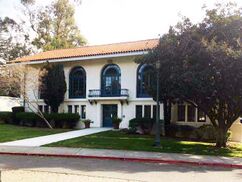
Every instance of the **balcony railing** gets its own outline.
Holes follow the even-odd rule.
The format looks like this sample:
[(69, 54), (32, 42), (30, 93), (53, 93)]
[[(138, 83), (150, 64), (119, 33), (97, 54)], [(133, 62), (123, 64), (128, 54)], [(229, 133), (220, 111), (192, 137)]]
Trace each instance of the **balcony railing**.
[(109, 90), (95, 89), (93, 90), (89, 90), (89, 95), (87, 96), (92, 97), (127, 97), (129, 96), (128, 89)]

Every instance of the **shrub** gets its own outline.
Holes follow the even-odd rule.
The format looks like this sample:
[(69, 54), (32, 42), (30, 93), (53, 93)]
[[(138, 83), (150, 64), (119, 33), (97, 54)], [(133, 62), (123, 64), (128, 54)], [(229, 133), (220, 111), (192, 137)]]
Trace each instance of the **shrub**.
[(25, 112), (25, 108), (21, 106), (16, 106), (18, 107), (12, 107), (12, 113), (13, 111), (12, 116), (12, 123), (14, 124), (18, 124), (16, 125), (20, 124), (20, 122), (16, 117), (16, 113)]
[(113, 117), (112, 119), (112, 123), (115, 124), (120, 124), (122, 121), (122, 119), (117, 117)]
[(89, 119), (85, 119), (80, 121), (84, 122), (82, 123), (86, 123), (89, 124), (94, 122)]
[(130, 120), (129, 123), (129, 132), (132, 133), (136, 133), (138, 128), (140, 128), (143, 132), (143, 133), (147, 134), (151, 132), (153, 124), (154, 124), (154, 119), (150, 118), (134, 118)]
[[(203, 125), (197, 128), (196, 128), (192, 126), (186, 125), (171, 124), (167, 126), (166, 131), (167, 135), (171, 137), (175, 137), (188, 139), (192, 140), (203, 141), (213, 141), (213, 143), (216, 139), (216, 129), (211, 125)], [(227, 135), (227, 140), (231, 134), (230, 130)]]
[[(74, 128), (80, 117), (79, 114), (65, 113), (52, 113), (48, 114), (44, 114), (45, 118), (50, 122), (53, 127), (58, 128)], [(17, 113), (16, 116), (17, 120), (19, 120), (22, 125), (27, 126), (48, 127), (44, 120), (34, 113), (27, 112), (25, 113)]]
[(86, 128), (90, 128), (90, 124), (94, 122), (89, 119), (85, 119), (81, 121), (84, 123), (85, 127)]
[(139, 123), (138, 118), (134, 118), (130, 120), (129, 123), (129, 130), (130, 132), (135, 133), (137, 130), (138, 125), (139, 127)]
[(15, 106), (17, 107), (12, 107), (12, 112), (18, 113), (19, 112), (25, 112), (25, 108), (22, 106)]
[(119, 129), (119, 126), (122, 121), (122, 119), (117, 117), (113, 117), (112, 120), (112, 122), (114, 129)]
[(195, 138), (193, 139), (202, 140), (213, 140), (213, 142), (216, 138), (216, 132), (215, 128), (211, 125), (203, 125), (199, 127), (200, 128), (195, 129), (192, 135), (194, 136), (191, 136)]
[(168, 136), (173, 137), (186, 138), (190, 138), (190, 136), (195, 129), (195, 127), (188, 125), (181, 125), (175, 124), (171, 124), (167, 126), (166, 127), (166, 132)]
[(44, 114), (45, 118), (49, 121), (51, 122), (52, 120), (55, 124), (55, 127), (58, 128), (74, 128), (79, 120), (80, 119), (80, 115), (75, 113), (76, 114), (70, 113), (52, 113), (48, 114)]
[(11, 123), (12, 119), (12, 112), (0, 112), (0, 122), (3, 123)]
[(41, 121), (41, 118), (34, 113), (28, 112), (24, 113), (26, 112), (18, 112), (20, 113), (16, 113), (16, 120), (18, 121), (19, 125), (28, 126), (34, 127), (38, 121)]
[[(216, 137), (217, 133), (216, 128), (214, 126), (210, 125), (206, 124), (208, 125), (203, 125), (196, 129), (195, 130), (192, 135), (192, 137), (196, 139), (196, 140), (205, 141), (214, 141), (212, 142), (216, 141)], [(231, 131), (229, 130), (227, 134), (227, 141), (231, 135)]]

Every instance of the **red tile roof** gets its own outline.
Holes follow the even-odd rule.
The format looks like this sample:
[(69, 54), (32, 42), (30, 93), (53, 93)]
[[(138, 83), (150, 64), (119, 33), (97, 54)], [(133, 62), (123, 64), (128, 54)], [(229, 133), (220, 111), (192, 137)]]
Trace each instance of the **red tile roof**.
[(28, 56), (17, 59), (12, 62), (23, 62), (38, 61), (43, 60), (60, 59), (64, 58), (83, 57), (93, 56), (104, 55), (116, 54), (125, 53), (129, 53), (142, 51), (146, 51), (156, 47), (159, 41), (158, 39), (148, 39), (150, 40), (145, 40), (129, 42), (116, 43), (103, 45), (85, 46), (79, 47), (77, 48), (61, 49), (49, 51), (39, 53), (35, 55)]

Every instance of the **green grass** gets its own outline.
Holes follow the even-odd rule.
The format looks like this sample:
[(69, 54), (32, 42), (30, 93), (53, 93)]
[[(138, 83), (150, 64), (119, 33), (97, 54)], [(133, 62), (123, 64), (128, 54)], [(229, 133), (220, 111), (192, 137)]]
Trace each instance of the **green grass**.
[(41, 136), (48, 135), (63, 132), (70, 131), (67, 129), (57, 129), (39, 128), (35, 128), (18, 126), (14, 125), (6, 124), (0, 124), (0, 143), (9, 141), (13, 141), (28, 138)]
[(62, 147), (74, 147), (78, 148), (81, 147), (86, 148), (109, 149), (129, 150), (138, 151), (150, 151), (154, 152), (177, 153), (181, 153), (201, 155), (214, 155), (223, 156), (238, 157), (242, 157), (242, 144), (231, 144), (226, 148), (219, 149), (215, 148), (213, 143), (198, 142), (186, 141), (180, 141), (175, 139), (169, 138), (161, 138), (161, 148), (157, 148), (152, 146), (154, 142), (154, 136), (135, 135), (131, 135), (120, 131), (109, 131), (105, 132), (67, 140), (47, 145), (47, 146)]

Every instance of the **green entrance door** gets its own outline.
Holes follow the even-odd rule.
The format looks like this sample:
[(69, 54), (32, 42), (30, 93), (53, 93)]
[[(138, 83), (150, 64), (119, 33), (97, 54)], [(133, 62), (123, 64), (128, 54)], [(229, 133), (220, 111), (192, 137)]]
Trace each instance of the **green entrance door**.
[(117, 105), (103, 105), (103, 127), (112, 127), (112, 117), (118, 116), (117, 115)]

